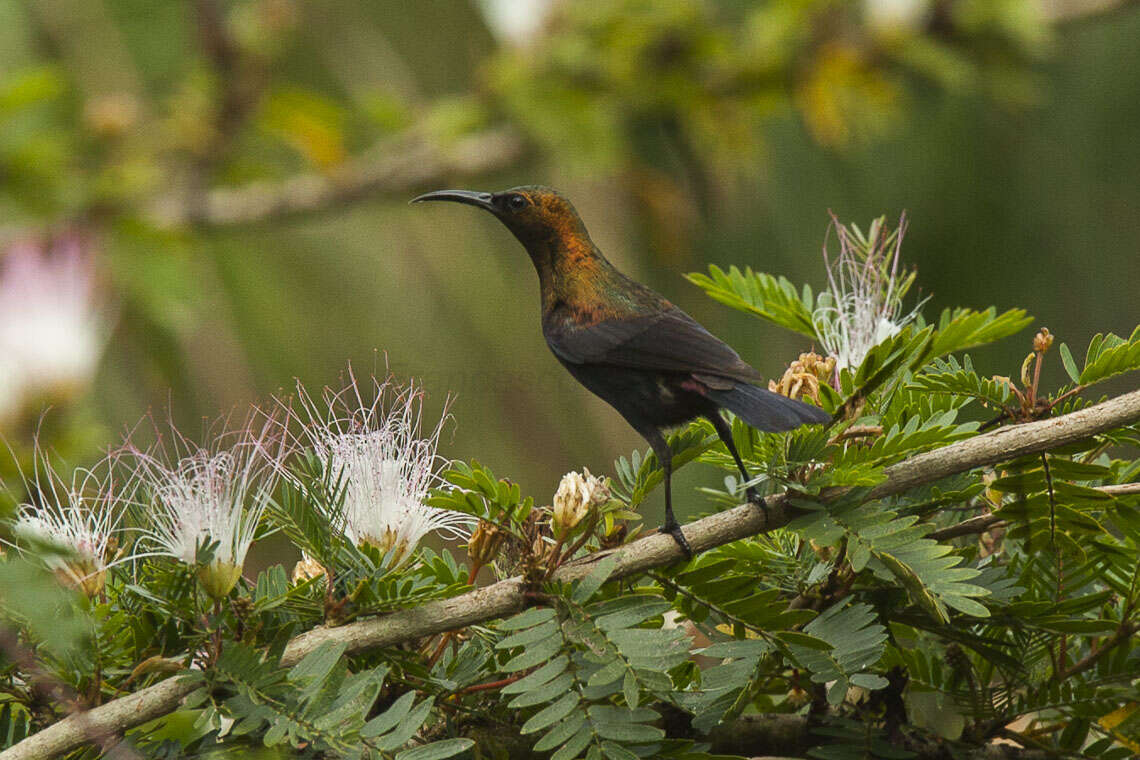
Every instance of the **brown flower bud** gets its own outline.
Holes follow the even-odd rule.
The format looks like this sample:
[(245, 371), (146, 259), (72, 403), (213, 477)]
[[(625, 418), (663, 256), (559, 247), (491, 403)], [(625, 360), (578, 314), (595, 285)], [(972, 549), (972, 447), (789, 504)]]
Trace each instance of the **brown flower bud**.
[(467, 545), (468, 556), (473, 564), (480, 567), (485, 566), (495, 559), (504, 539), (504, 534), (501, 528), (485, 520), (480, 520)]
[(822, 546), (817, 543), (813, 538), (809, 542), (812, 550), (820, 560), (826, 562), (831, 560), (832, 554), (832, 547), (824, 545)]
[(1038, 353), (1044, 353), (1048, 351), (1054, 343), (1054, 337), (1047, 327), (1042, 327), (1036, 334), (1033, 340), (1033, 350)]
[(552, 551), (553, 547), (541, 534), (535, 536), (531, 544), (529, 560), (537, 567), (541, 566), (545, 563)]

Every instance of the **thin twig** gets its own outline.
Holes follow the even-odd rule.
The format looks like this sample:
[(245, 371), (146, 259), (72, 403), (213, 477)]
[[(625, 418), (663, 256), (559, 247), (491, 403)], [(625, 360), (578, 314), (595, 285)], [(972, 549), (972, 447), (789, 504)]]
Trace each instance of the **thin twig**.
[(996, 514), (990, 513), (976, 516), (947, 527), (932, 532), (927, 536), (936, 541), (941, 541), (962, 536), (983, 533), (995, 526), (1005, 522), (1004, 518)]
[(1140, 483), (1126, 483), (1124, 484), (1109, 485), (1096, 487), (1095, 489), (1110, 495), (1116, 496), (1136, 494), (1140, 494)]
[[(955, 524), (931, 532), (927, 537), (940, 541), (967, 535), (984, 533), (992, 527), (999, 527), (1005, 523), (1005, 519), (1000, 514), (987, 513), (972, 517)], [(1094, 487), (1094, 489), (1113, 496), (1140, 494), (1140, 483), (1127, 483), (1123, 484), (1100, 486)]]
[(521, 680), (529, 672), (523, 672), (501, 680), (469, 686), (454, 692), (455, 695), (461, 695), (496, 689), (502, 688), (510, 684)]
[(828, 441), (828, 445), (833, 445), (842, 441), (854, 438), (875, 436), (883, 434), (883, 430), (882, 426), (874, 425), (853, 425), (842, 431)]
[(1135, 622), (1127, 620), (1127, 614), (1114, 634), (1103, 642), (1084, 657), (1058, 673), (1054, 679), (1061, 684), (1076, 675), (1092, 667), (1103, 657), (1118, 645), (1128, 640), (1132, 634), (1140, 630), (1140, 626)]

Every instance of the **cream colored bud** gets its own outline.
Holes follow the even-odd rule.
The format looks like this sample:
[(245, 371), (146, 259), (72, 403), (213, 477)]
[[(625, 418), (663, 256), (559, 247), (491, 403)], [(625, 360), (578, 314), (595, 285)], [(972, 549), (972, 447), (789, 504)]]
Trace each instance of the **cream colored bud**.
[(587, 468), (581, 474), (574, 472), (567, 473), (562, 479), (553, 501), (552, 530), (556, 538), (562, 539), (587, 516), (592, 508), (602, 505), (610, 500), (610, 492), (603, 479), (590, 474)]
[(305, 557), (296, 563), (293, 570), (292, 578), (293, 584), (299, 584), (303, 582), (326, 574), (325, 568), (316, 560), (310, 557)]
[(1040, 353), (1045, 353), (1050, 349), (1054, 341), (1054, 337), (1046, 327), (1042, 327), (1036, 334), (1033, 341), (1033, 351)]

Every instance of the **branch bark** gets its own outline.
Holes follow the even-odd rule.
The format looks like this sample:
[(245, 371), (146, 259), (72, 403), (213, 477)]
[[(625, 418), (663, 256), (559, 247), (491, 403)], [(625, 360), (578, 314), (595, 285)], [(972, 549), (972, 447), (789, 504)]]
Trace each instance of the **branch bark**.
[[(956, 473), (1065, 445), (1140, 420), (1140, 389), (1088, 408), (1060, 417), (1006, 427), (907, 459), (886, 469), (887, 479), (870, 493), (870, 499), (884, 498)], [(294, 638), (285, 649), (281, 664), (290, 666), (326, 642), (343, 643), (350, 654), (385, 647), (514, 614), (528, 606), (523, 580), (516, 577), (452, 598), (335, 628), (318, 627)], [(105, 734), (122, 732), (173, 711), (192, 688), (185, 678), (176, 676), (78, 715), (70, 716), (0, 753), (0, 760), (47, 760), (82, 746), (93, 729)], [(696, 553), (786, 525), (801, 512), (790, 505), (785, 493), (769, 498), (766, 511), (747, 504), (694, 521), (683, 529)], [(684, 559), (671, 535), (653, 534), (626, 546), (589, 555), (558, 569), (552, 580), (563, 582), (584, 578), (601, 559), (617, 552), (620, 558), (610, 578), (623, 578)]]
[(260, 223), (341, 206), (371, 195), (408, 193), (416, 189), (444, 183), (457, 177), (476, 176), (507, 168), (522, 157), (525, 150), (523, 141), (514, 131), (502, 128), (471, 135), (445, 147), (415, 132), (381, 141), (363, 154), (325, 173), (306, 173), (278, 182), (255, 182), (242, 187), (212, 189), (197, 203), (189, 203), (175, 195), (163, 199), (150, 212), (150, 220), (157, 226), (165, 228), (192, 225), (211, 227)]

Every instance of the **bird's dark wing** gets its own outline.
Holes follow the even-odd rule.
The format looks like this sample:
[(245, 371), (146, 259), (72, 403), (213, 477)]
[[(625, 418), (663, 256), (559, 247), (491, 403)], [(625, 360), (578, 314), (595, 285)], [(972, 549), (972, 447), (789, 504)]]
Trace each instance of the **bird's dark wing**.
[(666, 309), (651, 315), (601, 320), (592, 324), (582, 325), (568, 315), (553, 315), (544, 322), (544, 334), (553, 352), (566, 363), (604, 365), (670, 372), (685, 372), (732, 379), (749, 383), (761, 383), (762, 376), (740, 358), (736, 352), (677, 307), (671, 305)]

